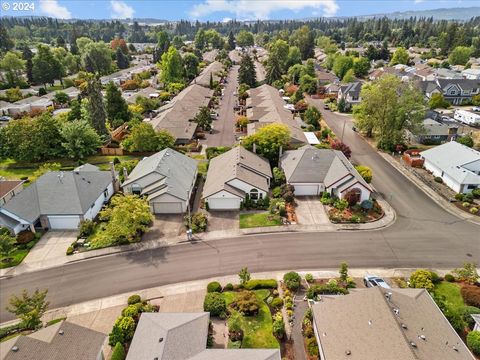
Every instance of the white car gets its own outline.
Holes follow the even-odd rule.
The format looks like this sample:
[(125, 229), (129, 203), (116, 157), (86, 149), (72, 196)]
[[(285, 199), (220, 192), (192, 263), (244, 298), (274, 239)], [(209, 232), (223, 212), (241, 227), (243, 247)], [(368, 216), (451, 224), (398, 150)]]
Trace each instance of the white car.
[(390, 289), (391, 287), (381, 278), (375, 275), (366, 275), (363, 280), (366, 287), (374, 287), (378, 286), (382, 287), (386, 289)]
[(480, 107), (479, 106), (475, 106), (471, 109), (476, 112), (480, 112)]

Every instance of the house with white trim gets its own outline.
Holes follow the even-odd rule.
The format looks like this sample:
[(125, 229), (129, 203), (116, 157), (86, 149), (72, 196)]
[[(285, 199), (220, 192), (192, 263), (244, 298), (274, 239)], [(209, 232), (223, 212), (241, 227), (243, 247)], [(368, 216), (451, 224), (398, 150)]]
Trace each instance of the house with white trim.
[(306, 145), (296, 150), (286, 151), (280, 158), (280, 166), (285, 174), (287, 183), (294, 187), (296, 196), (317, 196), (326, 191), (331, 195), (343, 199), (347, 193), (354, 192), (358, 197), (359, 202), (369, 199), (373, 191), (370, 186), (357, 171), (341, 151), (329, 149), (319, 149), (310, 145)]
[(425, 169), (431, 172), (433, 176), (442, 178), (443, 182), (454, 191), (458, 193), (469, 193), (473, 190), (480, 187), (480, 152), (454, 141), (451, 141), (419, 153), (424, 160), (424, 165)]
[(210, 160), (207, 176), (203, 190), (203, 198), (208, 205), (209, 210), (236, 210), (240, 209), (242, 201), (245, 201), (247, 194), (251, 200), (255, 201), (266, 197), (269, 190), (272, 174), (269, 162), (264, 158), (239, 146)]

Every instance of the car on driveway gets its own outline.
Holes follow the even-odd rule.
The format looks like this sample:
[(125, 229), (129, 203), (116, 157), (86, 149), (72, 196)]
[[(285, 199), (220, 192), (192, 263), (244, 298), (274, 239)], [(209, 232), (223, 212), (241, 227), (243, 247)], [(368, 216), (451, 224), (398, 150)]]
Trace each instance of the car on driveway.
[(366, 275), (363, 280), (364, 283), (366, 287), (374, 287), (379, 286), (388, 289), (390, 289), (390, 286), (381, 278), (375, 275)]

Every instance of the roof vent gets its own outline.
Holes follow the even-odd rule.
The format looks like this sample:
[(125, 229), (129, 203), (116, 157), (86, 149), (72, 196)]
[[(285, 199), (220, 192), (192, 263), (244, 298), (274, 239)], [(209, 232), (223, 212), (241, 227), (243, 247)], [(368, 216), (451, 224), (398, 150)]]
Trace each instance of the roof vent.
[(387, 292), (385, 295), (385, 297), (389, 300), (390, 300), (392, 296), (392, 292)]
[(410, 344), (413, 348), (416, 348), (417, 346), (415, 342), (411, 341)]
[(402, 322), (401, 327), (404, 329), (408, 329), (407, 325), (403, 323)]
[(63, 330), (59, 330), (58, 334), (60, 335), (64, 335), (64, 331)]
[(372, 321), (370, 319), (368, 322), (369, 325), (372, 325)]
[(424, 340), (425, 342), (426, 340), (426, 339), (425, 335), (420, 335), (419, 338), (420, 339)]
[(351, 355), (351, 351), (350, 350), (346, 350), (345, 353), (347, 356), (350, 355)]
[(159, 343), (164, 342), (162, 341), (164, 340), (162, 336), (160, 339), (159, 337)]
[(326, 337), (326, 333), (325, 332), (322, 334), (325, 338)]
[(19, 350), (18, 346), (14, 346), (10, 349), (14, 352), (17, 352)]
[(455, 346), (453, 346), (452, 349), (457, 352), (460, 350)]
[(393, 311), (398, 317), (399, 314), (399, 309), (398, 308), (394, 308)]

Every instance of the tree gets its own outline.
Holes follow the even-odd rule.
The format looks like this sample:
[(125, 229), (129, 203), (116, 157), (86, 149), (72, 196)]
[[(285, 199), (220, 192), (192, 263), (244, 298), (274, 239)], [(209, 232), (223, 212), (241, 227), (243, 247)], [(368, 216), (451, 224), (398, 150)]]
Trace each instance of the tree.
[(51, 51), (49, 46), (44, 45), (40, 45), (36, 48), (38, 49), (37, 54), (33, 57), (32, 62), (32, 72), (33, 80), (38, 83), (45, 85), (48, 83), (53, 85), (54, 81), (61, 78), (63, 72), (63, 68), (59, 61), (54, 57)]
[(274, 59), (278, 62), (280, 69), (281, 73), (285, 73), (288, 68), (287, 63), (289, 51), (289, 45), (285, 40), (279, 39), (270, 44), (269, 49), (269, 56), (267, 62), (267, 64)]
[(168, 33), (166, 31), (162, 30), (157, 33), (157, 47), (158, 55), (156, 55), (160, 58), (163, 54), (169, 50), (171, 44), (170, 43), (170, 37)]
[(4, 52), (8, 51), (14, 47), (14, 43), (9, 36), (7, 31), (3, 24), (0, 24), (0, 52)]
[(248, 281), (252, 278), (251, 277), (247, 267), (243, 267), (238, 274), (240, 280), (240, 284), (243, 285)]
[(473, 52), (473, 48), (472, 47), (460, 46), (456, 46), (452, 51), (449, 56), (449, 63), (452, 65), (466, 65), (466, 64), (469, 60), (469, 59)]
[(355, 77), (354, 68), (353, 70), (352, 68), (348, 70), (343, 77), (342, 81), (345, 83), (353, 82), (357, 79)]
[(106, 126), (106, 113), (102, 93), (102, 86), (100, 80), (98, 76), (92, 75), (88, 75), (86, 82), (86, 93), (88, 100), (87, 108), (90, 122), (93, 127), (100, 136), (107, 136), (108, 132)]
[(128, 104), (122, 96), (122, 92), (118, 88), (113, 82), (109, 82), (106, 87), (106, 91), (105, 106), (106, 113), (110, 126), (114, 129), (126, 122), (130, 121), (132, 117), (132, 114), (128, 108)]
[(109, 335), (109, 345), (113, 347), (118, 343), (122, 344), (132, 339), (135, 332), (136, 324), (135, 320), (131, 317), (127, 317), (121, 316), (116, 320), (111, 332)]
[(256, 295), (253, 291), (244, 290), (236, 294), (235, 300), (230, 306), (234, 309), (240, 313), (245, 316), (256, 316), (260, 308), (260, 302)]
[(86, 120), (75, 120), (70, 122), (66, 122), (62, 124), (61, 133), (63, 140), (62, 145), (66, 152), (67, 156), (73, 159), (83, 159), (87, 156), (95, 154), (101, 143), (100, 137)]
[(348, 265), (346, 262), (342, 262), (340, 265), (339, 273), (340, 275), (340, 279), (341, 281), (346, 283), (348, 278)]
[(290, 132), (287, 126), (283, 124), (273, 123), (260, 128), (255, 134), (250, 135), (243, 139), (242, 143), (245, 148), (249, 150), (253, 150), (253, 146), (255, 143), (257, 153), (268, 159), (273, 164), (277, 162), (278, 160), (280, 148), (286, 149), (290, 139)]
[(282, 75), (282, 71), (280, 63), (278, 58), (273, 56), (269, 56), (266, 66), (266, 82), (271, 85), (272, 84), (276, 81), (281, 79)]
[(0, 233), (0, 255), (4, 257), (3, 261), (9, 263), (11, 260), (10, 256), (12, 253), (16, 248), (16, 238), (12, 236), (8, 232), (4, 233)]
[(322, 49), (325, 54), (332, 54), (337, 52), (338, 48), (336, 44), (330, 37), (326, 36), (320, 36), (316, 38), (316, 43), (319, 48)]
[(21, 80), (20, 82), (20, 77), (26, 66), (26, 61), (22, 59), (20, 53), (8, 51), (5, 55), (0, 61), (0, 70), (3, 70), (5, 72), (6, 82), (9, 87), (14, 87), (21, 84)]
[(305, 112), (304, 115), (304, 120), (307, 124), (311, 125), (316, 129), (320, 129), (320, 121), (322, 118), (321, 112), (315, 107), (311, 106), (309, 106)]
[(225, 299), (221, 293), (215, 292), (207, 293), (204, 300), (203, 308), (205, 312), (209, 312), (211, 316), (226, 316), (226, 303)]
[(234, 50), (235, 48), (235, 38), (233, 32), (234, 31), (230, 31), (228, 37), (228, 49), (230, 50)]
[(472, 263), (464, 263), (464, 266), (461, 268), (457, 268), (453, 270), (453, 272), (458, 280), (473, 285), (478, 282), (480, 278), (476, 269), (476, 264)]
[(180, 56), (179, 52), (171, 45), (167, 52), (162, 55), (161, 60), (161, 72), (160, 76), (162, 81), (167, 84), (172, 83), (182, 83), (184, 79), (184, 69), (181, 54)]
[(81, 119), (81, 102), (78, 100), (72, 100), (70, 104), (70, 112), (68, 112), (67, 116), (67, 120), (70, 121), (77, 120)]
[(40, 291), (37, 288), (31, 296), (27, 290), (23, 290), (20, 296), (12, 295), (9, 300), (10, 307), (9, 305), (6, 310), (17, 316), (25, 327), (32, 330), (37, 329), (41, 324), (41, 318), (47, 309), (49, 304), (46, 300), (48, 290)]
[(472, 137), (468, 135), (464, 135), (466, 136), (463, 136), (456, 138), (456, 141), (461, 144), (471, 148), (474, 146), (474, 142)]
[(222, 49), (224, 45), (224, 41), (221, 35), (214, 29), (209, 29), (205, 31), (205, 35), (207, 43), (214, 49)]
[(357, 171), (367, 183), (371, 183), (373, 176), (373, 174), (371, 168), (368, 167), (363, 165), (357, 165), (359, 166), (355, 166), (355, 168)]
[(315, 43), (314, 34), (306, 24), (300, 28), (294, 31), (290, 39), (292, 44), (293, 45), (298, 47), (301, 53), (303, 61), (314, 57), (314, 49)]
[(475, 355), (480, 356), (480, 330), (475, 330), (477, 331), (472, 331), (468, 333), (467, 338), (467, 344), (468, 346)]
[(119, 342), (118, 341), (113, 349), (111, 357), (111, 360), (125, 360), (126, 354), (125, 355), (125, 350), (123, 346), (123, 345)]
[(172, 45), (178, 50), (179, 50), (184, 46), (184, 42), (181, 36), (177, 35), (172, 39)]
[(349, 69), (350, 70), (353, 66), (353, 58), (349, 56), (339, 55), (335, 57), (335, 58), (332, 69), (336, 76), (340, 78), (342, 80)]
[(433, 290), (434, 286), (432, 274), (432, 272), (428, 270), (424, 269), (418, 269), (412, 273), (409, 280), (410, 282), (410, 287), (415, 288), (423, 288), (429, 291)]
[(300, 287), (301, 279), (300, 275), (296, 272), (292, 271), (291, 272), (285, 273), (283, 277), (284, 282), (286, 287), (290, 290), (292, 291), (296, 291)]
[(302, 55), (299, 48), (296, 46), (292, 46), (289, 48), (285, 69), (287, 69), (296, 64), (301, 64), (302, 60)]
[(83, 49), (79, 46), (81, 54), (81, 61), (84, 69), (88, 72), (93, 73), (97, 73), (101, 75), (105, 75), (111, 73), (112, 63), (112, 51), (110, 47), (102, 41), (98, 42), (94, 42), (90, 41), (85, 45)]
[(358, 57), (360, 58), (355, 58), (353, 62), (353, 71), (356, 77), (363, 77), (367, 75), (370, 69), (370, 62), (367, 58), (363, 57)]
[(123, 53), (124, 54), (126, 55), (129, 52), (128, 47), (126, 42), (123, 38), (119, 38), (117, 37), (110, 42), (110, 47), (114, 50), (116, 51), (119, 47)]
[(390, 62), (390, 65), (405, 64), (407, 64), (409, 60), (409, 56), (407, 51), (405, 48), (401, 47), (400, 47), (395, 50), (395, 51)]
[(342, 142), (338, 140), (336, 140), (331, 144), (331, 148), (335, 150), (341, 151), (345, 156), (348, 160), (351, 156), (351, 150), (349, 146)]
[(434, 93), (429, 100), (428, 103), (429, 108), (432, 109), (442, 108), (446, 108), (450, 107), (450, 103), (444, 99), (444, 97), (442, 93)]
[(240, 64), (238, 75), (238, 80), (240, 84), (245, 84), (251, 87), (255, 86), (256, 84), (256, 78), (255, 65), (250, 55), (246, 54), (242, 57)]
[(33, 53), (28, 46), (25, 46), (22, 51), (22, 59), (26, 61), (25, 70), (26, 68), (26, 74), (28, 82), (33, 82), (33, 76), (32, 72), (33, 64), (32, 60), (33, 58)]
[(367, 133), (367, 136), (375, 135), (377, 139), (377, 146), (382, 149), (393, 151), (396, 145), (404, 142), (405, 133), (406, 129), (413, 133), (417, 133), (421, 128), (421, 123), (424, 118), (425, 109), (423, 95), (412, 83), (405, 83), (395, 76), (387, 74), (376, 80), (370, 84), (366, 84), (362, 87), (361, 94), (362, 102), (358, 105), (354, 107), (354, 115), (357, 127)]
[(158, 133), (157, 134), (150, 124), (142, 122), (142, 123), (135, 125), (128, 136), (123, 140), (122, 145), (127, 151), (134, 152), (156, 152), (168, 147), (174, 147), (175, 139), (167, 130), (163, 130)]
[(124, 53), (120, 47), (119, 46), (116, 50), (115, 55), (116, 62), (119, 69), (125, 69), (129, 67), (130, 66), (128, 56), (124, 54)]
[(183, 63), (184, 67), (185, 75), (188, 79), (192, 79), (196, 77), (198, 74), (199, 59), (198, 58), (195, 54), (188, 52), (183, 57)]
[(207, 131), (210, 130), (212, 122), (212, 118), (210, 114), (210, 110), (207, 106), (202, 106), (199, 110), (194, 119), (194, 120), (202, 129)]
[(252, 33), (245, 30), (240, 30), (236, 37), (236, 45), (243, 48), (246, 47), (255, 45), (254, 44), (254, 37)]
[(195, 35), (194, 41), (195, 47), (196, 48), (202, 51), (205, 47), (207, 43), (206, 35), (205, 34), (205, 30), (202, 28), (200, 28)]
[(54, 96), (53, 99), (55, 103), (60, 104), (66, 104), (70, 101), (69, 95), (62, 91), (57, 91)]

